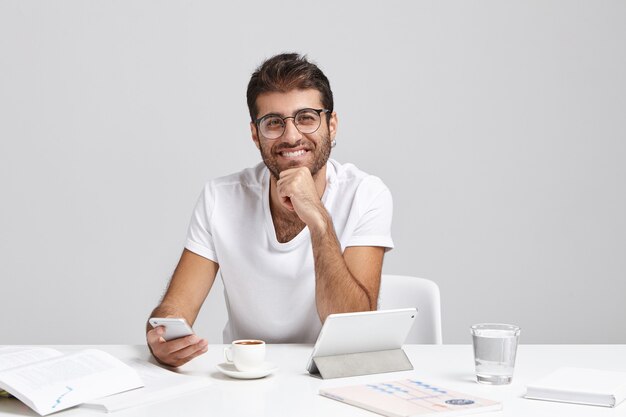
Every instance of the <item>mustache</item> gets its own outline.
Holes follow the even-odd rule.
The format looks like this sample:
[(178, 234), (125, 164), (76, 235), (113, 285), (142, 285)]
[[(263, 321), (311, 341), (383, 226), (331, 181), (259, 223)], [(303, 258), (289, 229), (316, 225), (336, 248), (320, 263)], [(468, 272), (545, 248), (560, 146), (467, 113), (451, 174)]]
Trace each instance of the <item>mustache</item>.
[[(278, 152), (287, 149), (291, 149), (299, 147), (303, 145), (304, 141), (301, 139), (295, 143), (291, 144), (287, 143), (282, 143), (275, 148), (275, 151)], [(309, 150), (309, 147), (305, 145), (305, 149)]]

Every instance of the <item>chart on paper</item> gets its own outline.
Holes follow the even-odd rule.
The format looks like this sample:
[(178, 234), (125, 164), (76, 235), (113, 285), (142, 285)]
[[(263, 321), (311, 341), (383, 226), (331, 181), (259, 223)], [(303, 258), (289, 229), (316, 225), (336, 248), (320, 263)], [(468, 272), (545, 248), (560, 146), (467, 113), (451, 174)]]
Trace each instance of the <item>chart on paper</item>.
[(464, 410), (464, 413), (483, 412), (500, 409), (502, 405), (495, 401), (476, 397), (471, 395), (453, 391), (413, 379), (335, 388), (321, 390), (320, 394), (333, 399), (361, 407), (378, 413), (390, 416), (416, 416)]

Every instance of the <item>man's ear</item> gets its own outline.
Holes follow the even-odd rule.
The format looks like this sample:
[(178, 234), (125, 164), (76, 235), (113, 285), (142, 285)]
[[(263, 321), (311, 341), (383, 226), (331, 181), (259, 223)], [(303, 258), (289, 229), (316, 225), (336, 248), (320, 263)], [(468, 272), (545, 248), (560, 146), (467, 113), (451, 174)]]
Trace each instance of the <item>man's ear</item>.
[(338, 126), (338, 118), (336, 112), (332, 112), (330, 115), (329, 126), (329, 131), (330, 139), (334, 141), (336, 134)]
[(254, 142), (258, 150), (259, 148), (260, 150), (260, 145), (258, 135), (257, 127), (255, 123), (254, 122), (250, 122), (250, 126), (252, 139)]

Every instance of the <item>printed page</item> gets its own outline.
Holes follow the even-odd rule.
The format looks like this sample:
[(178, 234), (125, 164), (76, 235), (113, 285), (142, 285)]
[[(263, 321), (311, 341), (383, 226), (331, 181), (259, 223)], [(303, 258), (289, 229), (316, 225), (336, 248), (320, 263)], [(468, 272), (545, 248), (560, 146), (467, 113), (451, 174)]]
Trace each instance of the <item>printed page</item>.
[(102, 409), (111, 412), (127, 408), (163, 401), (198, 391), (208, 387), (213, 384), (209, 378), (205, 378), (181, 375), (171, 371), (166, 370), (156, 365), (144, 361), (134, 360), (128, 364), (136, 370), (144, 383), (144, 387), (136, 390), (125, 392), (86, 402), (83, 407)]
[(5, 389), (41, 415), (46, 415), (81, 403), (93, 399), (136, 388), (143, 386), (142, 381), (134, 370), (109, 354), (98, 350), (87, 350), (41, 361), (0, 372), (0, 388)]
[(37, 362), (42, 360), (60, 356), (62, 356), (62, 353), (54, 349), (49, 348), (31, 347), (26, 346), (20, 347), (6, 346), (8, 347), (0, 347), (0, 371), (2, 371), (20, 366), (26, 364)]
[[(62, 355), (62, 353), (56, 350), (49, 348), (45, 348), (25, 346), (0, 346), (0, 371), (5, 370), (19, 366)], [(0, 397), (8, 398), (10, 394), (4, 390), (0, 390)]]

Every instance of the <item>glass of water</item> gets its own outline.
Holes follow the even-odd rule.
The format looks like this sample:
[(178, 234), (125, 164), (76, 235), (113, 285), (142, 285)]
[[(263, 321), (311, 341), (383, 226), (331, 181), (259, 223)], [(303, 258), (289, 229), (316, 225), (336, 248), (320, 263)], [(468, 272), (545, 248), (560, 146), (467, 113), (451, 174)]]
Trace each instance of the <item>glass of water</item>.
[(520, 330), (518, 326), (507, 324), (484, 323), (471, 326), (471, 335), (472, 333), (477, 382), (481, 383), (495, 385), (509, 384), (512, 380), (513, 373)]

